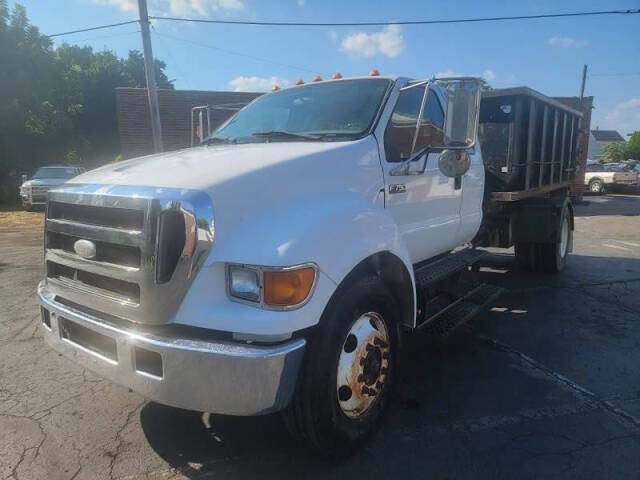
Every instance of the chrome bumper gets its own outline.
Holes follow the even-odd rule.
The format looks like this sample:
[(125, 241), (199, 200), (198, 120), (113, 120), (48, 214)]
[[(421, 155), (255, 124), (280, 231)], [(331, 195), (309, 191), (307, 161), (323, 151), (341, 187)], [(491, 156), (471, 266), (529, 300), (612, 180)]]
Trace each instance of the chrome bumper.
[[(56, 350), (81, 365), (114, 382), (129, 388), (154, 401), (181, 408), (223, 414), (248, 416), (268, 413), (280, 410), (287, 406), (294, 390), (306, 343), (304, 339), (296, 339), (286, 343), (270, 346), (261, 346), (226, 342), (162, 337), (118, 327), (56, 302), (53, 295), (47, 291), (44, 281), (38, 287), (39, 302), (49, 314), (48, 326), (43, 322), (44, 337), (47, 343)], [(102, 349), (90, 346), (93, 337)], [(69, 331), (79, 332), (75, 338)], [(114, 348), (107, 354), (109, 346)]]

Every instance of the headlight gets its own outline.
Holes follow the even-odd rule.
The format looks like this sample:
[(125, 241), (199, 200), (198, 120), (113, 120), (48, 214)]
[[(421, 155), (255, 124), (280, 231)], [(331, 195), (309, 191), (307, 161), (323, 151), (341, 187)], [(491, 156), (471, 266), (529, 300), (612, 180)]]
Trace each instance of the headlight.
[(237, 266), (230, 266), (228, 270), (228, 276), (229, 292), (231, 296), (255, 302), (260, 302), (260, 297), (261, 287), (260, 283), (259, 272), (255, 270)]
[(285, 309), (299, 306), (309, 299), (316, 281), (316, 269), (314, 265), (306, 264), (298, 266), (281, 268), (263, 267), (248, 267), (237, 265), (229, 265), (227, 269), (227, 279), (229, 296), (253, 302), (267, 308)]

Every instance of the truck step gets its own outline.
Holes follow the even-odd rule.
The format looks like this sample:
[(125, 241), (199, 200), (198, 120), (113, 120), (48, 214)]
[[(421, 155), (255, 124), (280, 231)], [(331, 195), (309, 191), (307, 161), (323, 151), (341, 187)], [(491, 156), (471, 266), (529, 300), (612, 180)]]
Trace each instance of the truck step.
[(493, 285), (482, 284), (473, 289), (465, 296), (453, 302), (448, 306), (421, 324), (418, 328), (424, 328), (425, 331), (441, 337), (446, 337), (457, 328), (469, 320), (488, 306), (501, 295), (504, 289)]
[(422, 290), (460, 271), (476, 262), (486, 255), (485, 251), (472, 248), (467, 248), (462, 250), (421, 266), (414, 271), (417, 290)]

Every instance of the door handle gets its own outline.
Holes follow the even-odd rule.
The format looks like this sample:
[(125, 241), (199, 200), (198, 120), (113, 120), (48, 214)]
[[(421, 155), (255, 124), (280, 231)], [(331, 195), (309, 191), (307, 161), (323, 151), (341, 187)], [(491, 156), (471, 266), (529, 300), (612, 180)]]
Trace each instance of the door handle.
[(389, 187), (389, 194), (393, 194), (402, 193), (406, 192), (406, 188), (405, 184), (390, 184)]

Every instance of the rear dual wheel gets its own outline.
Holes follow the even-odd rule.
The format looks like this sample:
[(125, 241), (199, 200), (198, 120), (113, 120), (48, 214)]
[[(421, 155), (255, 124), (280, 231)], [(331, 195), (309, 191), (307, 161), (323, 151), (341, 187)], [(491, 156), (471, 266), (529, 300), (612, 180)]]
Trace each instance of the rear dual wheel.
[(388, 402), (391, 384), (395, 373), (399, 333), (396, 317), (398, 309), (394, 298), (377, 277), (372, 276), (360, 279), (338, 293), (327, 309), (314, 336), (308, 343), (304, 364), (292, 402), (285, 414), (285, 423), (294, 437), (304, 441), (313, 449), (327, 456), (342, 457), (349, 455), (374, 431)]
[(560, 229), (558, 241), (554, 243), (518, 243), (514, 245), (516, 261), (517, 265), (526, 270), (534, 271), (538, 270), (549, 273), (559, 273), (565, 268), (572, 239), (571, 219), (568, 207), (564, 207), (560, 222)]

